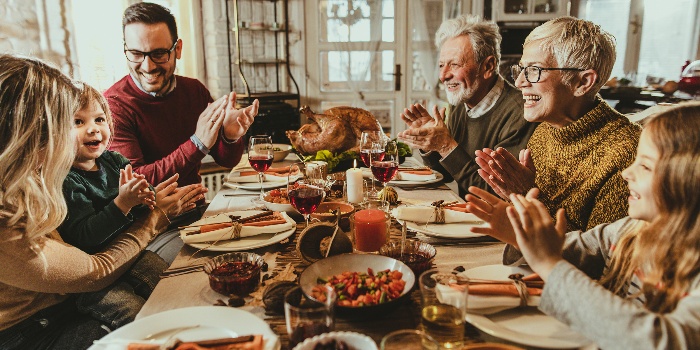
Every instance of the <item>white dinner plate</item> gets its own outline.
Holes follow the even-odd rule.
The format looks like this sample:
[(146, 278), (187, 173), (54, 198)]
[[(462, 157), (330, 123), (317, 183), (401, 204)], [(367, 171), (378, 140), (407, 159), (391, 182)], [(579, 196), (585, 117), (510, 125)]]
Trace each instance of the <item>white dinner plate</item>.
[[(288, 230), (276, 233), (268, 233), (247, 237), (243, 237), (237, 240), (224, 240), (213, 243), (206, 242), (192, 243), (185, 243), (197, 249), (212, 251), (243, 251), (268, 246), (279, 242), (289, 237), (295, 233), (296, 229), (296, 223), (295, 226)], [(260, 213), (262, 211), (237, 211), (224, 214), (238, 215), (243, 217)], [(202, 219), (193, 223), (194, 225), (206, 223), (205, 219)], [(220, 222), (221, 220), (211, 216), (211, 222)], [(293, 221), (290, 217), (287, 219)]]
[[(408, 230), (439, 238), (452, 239), (459, 239), (483, 237), (486, 235), (471, 232), (469, 228), (477, 226), (484, 226), (488, 227), (488, 223), (475, 224), (469, 223), (457, 223), (443, 224), (427, 223), (429, 224), (422, 223), (418, 223), (410, 221), (406, 221), (406, 226)], [(398, 223), (403, 224), (403, 220), (397, 220)]]
[[(170, 310), (139, 319), (118, 329), (102, 338), (89, 348), (89, 350), (126, 349), (129, 342), (141, 340), (153, 334), (162, 333), (164, 337), (153, 340), (157, 342), (161, 342), (172, 336), (184, 341), (194, 341), (262, 334), (264, 341), (264, 350), (277, 350), (281, 348), (278, 337), (263, 320), (249, 312), (234, 308), (218, 306), (197, 306)], [(171, 329), (175, 332), (166, 332)]]
[[(567, 349), (584, 347), (592, 343), (589, 339), (572, 330), (568, 326), (554, 318), (546, 315), (534, 307), (524, 307), (511, 309), (487, 315), (482, 315), (467, 313), (466, 320), (470, 323), (484, 332), (495, 337), (530, 346), (555, 349)], [(516, 272), (526, 274), (532, 273), (525, 269), (500, 265), (487, 265), (465, 271), (464, 274), (471, 278), (502, 280), (508, 280), (507, 276)]]
[[(235, 189), (237, 188), (249, 190), (259, 190), (261, 186), (259, 182), (245, 182), (241, 183), (233, 182), (226, 182), (223, 184), (227, 187)], [(276, 188), (283, 187), (287, 185), (287, 181), (263, 181), (262, 186), (264, 190)]]

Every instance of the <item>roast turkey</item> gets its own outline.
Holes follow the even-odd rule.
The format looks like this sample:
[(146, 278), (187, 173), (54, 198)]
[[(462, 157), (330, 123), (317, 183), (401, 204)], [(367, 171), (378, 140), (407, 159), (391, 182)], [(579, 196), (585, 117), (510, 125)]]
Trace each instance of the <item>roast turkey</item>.
[(322, 114), (316, 114), (307, 106), (303, 106), (300, 110), (311, 122), (302, 126), (298, 131), (285, 131), (291, 143), (298, 152), (305, 155), (315, 154), (318, 150), (328, 150), (335, 153), (359, 149), (359, 141), (363, 131), (382, 131), (382, 127), (375, 117), (369, 111), (359, 108), (344, 106), (334, 107), (327, 110)]

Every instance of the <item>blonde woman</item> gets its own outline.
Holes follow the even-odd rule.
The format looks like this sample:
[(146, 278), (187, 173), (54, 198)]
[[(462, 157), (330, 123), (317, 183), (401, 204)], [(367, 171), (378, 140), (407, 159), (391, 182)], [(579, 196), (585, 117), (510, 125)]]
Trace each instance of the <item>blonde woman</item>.
[(551, 20), (536, 28), (526, 38), (520, 63), (511, 67), (516, 87), (521, 91), (524, 101), (524, 118), (531, 122), (540, 122), (528, 142), (527, 149), (520, 151), (518, 159), (504, 148), (476, 152), (480, 176), (505, 200), (512, 193), (524, 195), (534, 186), (541, 191), (540, 199), (553, 215), (558, 208), (565, 208), (570, 230), (588, 230), (599, 224), (611, 222), (626, 216), (627, 206), (627, 188), (620, 172), (632, 163), (641, 128), (613, 109), (597, 93), (610, 76), (616, 55), (614, 37), (592, 22), (570, 17), (563, 17)]
[[(575, 329), (605, 349), (697, 349), (700, 345), (700, 195), (700, 104), (693, 103), (662, 112), (647, 124), (642, 132), (635, 162), (621, 173), (628, 184), (629, 217), (583, 232), (577, 231), (565, 233), (563, 210), (559, 211), (556, 224), (532, 190), (528, 197), (512, 194), (513, 207), (481, 189), (473, 188), (480, 198), (470, 195), (470, 208), (479, 216), (494, 224), (490, 234), (510, 244), (504, 255), (504, 263), (521, 263), (523, 258), (546, 282), (539, 308)], [(506, 212), (510, 222), (509, 228), (504, 225)], [(485, 202), (495, 203), (494, 208)]]
[(66, 76), (56, 69), (38, 60), (8, 55), (0, 55), (0, 170), (0, 266), (0, 349), (78, 349), (85, 348), (106, 333), (99, 322), (77, 312), (69, 294), (100, 290), (114, 282), (131, 264), (152, 238), (168, 226), (168, 216), (176, 215), (194, 199), (188, 187), (177, 188), (175, 177), (157, 187), (156, 209), (118, 236), (100, 252), (90, 255), (62, 241), (56, 230), (64, 219), (67, 211), (62, 191), (62, 184), (74, 159), (75, 142), (70, 135), (74, 115), (78, 108), (78, 90)]

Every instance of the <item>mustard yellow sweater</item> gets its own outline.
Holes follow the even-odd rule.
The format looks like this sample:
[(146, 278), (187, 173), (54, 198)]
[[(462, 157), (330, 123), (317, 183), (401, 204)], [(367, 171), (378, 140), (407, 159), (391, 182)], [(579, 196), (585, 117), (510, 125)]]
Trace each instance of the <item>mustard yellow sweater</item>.
[(541, 191), (540, 198), (553, 216), (558, 208), (565, 208), (570, 230), (588, 230), (599, 224), (613, 222), (627, 215), (629, 190), (620, 173), (633, 162), (641, 130), (640, 126), (631, 122), (624, 116), (613, 109), (604, 101), (600, 99), (597, 106), (575, 122), (563, 128), (557, 129), (546, 123), (541, 123), (535, 130), (528, 144), (536, 170), (535, 184)]

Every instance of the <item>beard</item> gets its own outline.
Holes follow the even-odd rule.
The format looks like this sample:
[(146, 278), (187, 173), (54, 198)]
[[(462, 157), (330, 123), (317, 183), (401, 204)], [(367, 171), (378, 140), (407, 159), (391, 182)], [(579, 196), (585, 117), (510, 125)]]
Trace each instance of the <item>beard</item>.
[(468, 88), (460, 84), (460, 88), (458, 91), (454, 92), (447, 91), (446, 93), (448, 102), (451, 105), (456, 106), (460, 104), (465, 103), (473, 96), (475, 91), (479, 90), (479, 81), (476, 79), (474, 79), (472, 84)]

